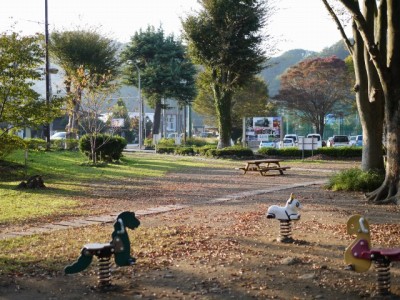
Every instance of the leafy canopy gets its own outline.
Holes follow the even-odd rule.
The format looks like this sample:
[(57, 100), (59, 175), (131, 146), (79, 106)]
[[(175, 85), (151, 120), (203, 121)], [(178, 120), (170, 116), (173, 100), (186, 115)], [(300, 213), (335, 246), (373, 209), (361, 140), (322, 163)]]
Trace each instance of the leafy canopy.
[(157, 101), (159, 101), (163, 98), (172, 98), (176, 99), (182, 104), (191, 102), (195, 96), (195, 90), (194, 85), (195, 81), (194, 77), (196, 70), (190, 59), (186, 56), (186, 49), (180, 40), (176, 40), (173, 35), (165, 36), (163, 28), (156, 29), (150, 25), (145, 31), (141, 30), (135, 33), (126, 49), (122, 52), (122, 60), (129, 62), (134, 62), (126, 65), (125, 73), (128, 84), (138, 87), (138, 74), (136, 65), (140, 71), (142, 92), (150, 102), (149, 104), (154, 107)]
[(0, 124), (7, 125), (3, 134), (13, 128), (19, 128), (28, 126), (32, 127), (36, 127), (51, 120), (51, 114), (52, 108), (46, 106), (44, 101), (34, 89), (35, 81), (40, 80), (43, 72), (40, 68), (43, 64), (44, 53), (41, 42), (41, 36), (37, 35), (29, 36), (21, 36), (17, 33), (9, 33), (5, 32), (0, 35)]

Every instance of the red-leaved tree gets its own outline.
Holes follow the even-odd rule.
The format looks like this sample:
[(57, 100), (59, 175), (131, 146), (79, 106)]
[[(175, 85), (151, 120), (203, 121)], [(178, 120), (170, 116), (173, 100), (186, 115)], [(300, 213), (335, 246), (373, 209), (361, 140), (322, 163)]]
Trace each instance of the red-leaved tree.
[(281, 76), (281, 87), (277, 99), (281, 101), (283, 105), (301, 113), (297, 116), (304, 121), (312, 123), (317, 133), (323, 136), (326, 114), (335, 112), (338, 108), (340, 103), (343, 103), (350, 95), (349, 75), (344, 61), (334, 56), (326, 58), (314, 58), (305, 60), (290, 68)]

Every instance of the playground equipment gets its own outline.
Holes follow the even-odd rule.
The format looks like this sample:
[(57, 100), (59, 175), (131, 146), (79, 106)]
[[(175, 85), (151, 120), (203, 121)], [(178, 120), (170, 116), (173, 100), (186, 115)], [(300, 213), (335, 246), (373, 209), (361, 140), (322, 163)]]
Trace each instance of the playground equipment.
[(368, 222), (362, 215), (352, 215), (347, 222), (347, 233), (350, 235), (356, 235), (356, 239), (346, 248), (344, 255), (344, 259), (347, 265), (349, 265), (351, 269), (357, 272), (366, 272), (370, 267), (373, 260), (377, 274), (377, 294), (381, 296), (390, 294), (390, 265), (392, 261), (400, 261), (400, 248), (387, 249), (371, 248), (370, 231)]
[(300, 215), (297, 211), (302, 208), (301, 204), (298, 200), (294, 198), (293, 194), (291, 194), (284, 207), (273, 205), (268, 208), (266, 215), (267, 218), (272, 218), (280, 220), (280, 236), (276, 239), (281, 242), (288, 243), (293, 242), (293, 238), (291, 236), (291, 230), (292, 232), (291, 224), (291, 220), (300, 220)]
[(104, 288), (111, 285), (111, 264), (110, 260), (112, 255), (114, 255), (116, 265), (121, 266), (126, 266), (133, 265), (136, 260), (130, 254), (130, 244), (129, 237), (125, 228), (134, 229), (140, 225), (140, 221), (136, 218), (134, 213), (126, 211), (118, 215), (115, 223), (114, 224), (114, 229), (111, 242), (107, 243), (97, 243), (87, 244), (82, 248), (80, 256), (76, 262), (64, 268), (65, 274), (71, 274), (83, 271), (85, 269), (90, 265), (93, 259), (93, 256), (97, 256), (99, 263), (99, 287)]

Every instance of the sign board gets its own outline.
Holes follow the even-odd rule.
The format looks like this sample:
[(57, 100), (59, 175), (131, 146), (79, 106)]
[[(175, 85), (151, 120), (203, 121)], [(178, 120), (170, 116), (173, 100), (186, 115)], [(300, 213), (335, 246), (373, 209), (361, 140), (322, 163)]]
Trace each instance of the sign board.
[(265, 140), (273, 138), (276, 139), (280, 137), (282, 125), (282, 117), (253, 117), (249, 118), (245, 118), (244, 122), (245, 130), (246, 141), (259, 140)]
[(318, 139), (314, 137), (315, 138), (311, 138), (299, 137), (298, 142), (298, 149), (303, 150), (315, 150), (321, 147), (321, 141), (318, 141)]

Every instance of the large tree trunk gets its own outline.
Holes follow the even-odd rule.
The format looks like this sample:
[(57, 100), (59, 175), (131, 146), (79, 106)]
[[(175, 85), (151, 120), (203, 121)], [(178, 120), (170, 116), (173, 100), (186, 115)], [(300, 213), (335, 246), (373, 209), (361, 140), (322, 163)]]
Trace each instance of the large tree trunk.
[(160, 130), (161, 116), (162, 105), (161, 100), (157, 100), (156, 102), (154, 115), (153, 130), (153, 135), (159, 134)]
[(231, 135), (232, 127), (231, 112), (232, 92), (224, 90), (220, 85), (214, 83), (213, 87), (213, 91), (217, 118), (219, 133), (218, 149), (219, 149), (231, 146)]
[(369, 201), (377, 204), (398, 203), (399, 196), (400, 162), (400, 105), (400, 89), (398, 86), (398, 82), (400, 82), (400, 78), (397, 78), (397, 82), (389, 84), (385, 99), (387, 103), (385, 106), (385, 118), (387, 134), (386, 149), (387, 147), (387, 158), (385, 179), (381, 187), (368, 195)]
[[(381, 82), (382, 88), (385, 98), (385, 121), (387, 134), (386, 139), (387, 158), (385, 179), (381, 187), (369, 195), (369, 200), (377, 204), (394, 203), (398, 203), (400, 195), (399, 191), (400, 171), (400, 76), (400, 3), (397, 1), (387, 1), (387, 17), (386, 21), (379, 24), (381, 26), (385, 26), (386, 31), (384, 37), (387, 37), (387, 47), (379, 49), (381, 55), (374, 60)], [(370, 49), (371, 52), (376, 49)], [(383, 30), (380, 26), (378, 29)], [(385, 58), (385, 61), (380, 59)]]
[(363, 132), (363, 141), (361, 169), (364, 171), (375, 170), (383, 172), (384, 166), (382, 156), (382, 138), (383, 134), (384, 100), (382, 90), (378, 76), (369, 59), (369, 55), (365, 50), (364, 43), (357, 30), (353, 30), (354, 39), (353, 58), (355, 73), (356, 83), (355, 87), (357, 107)]

